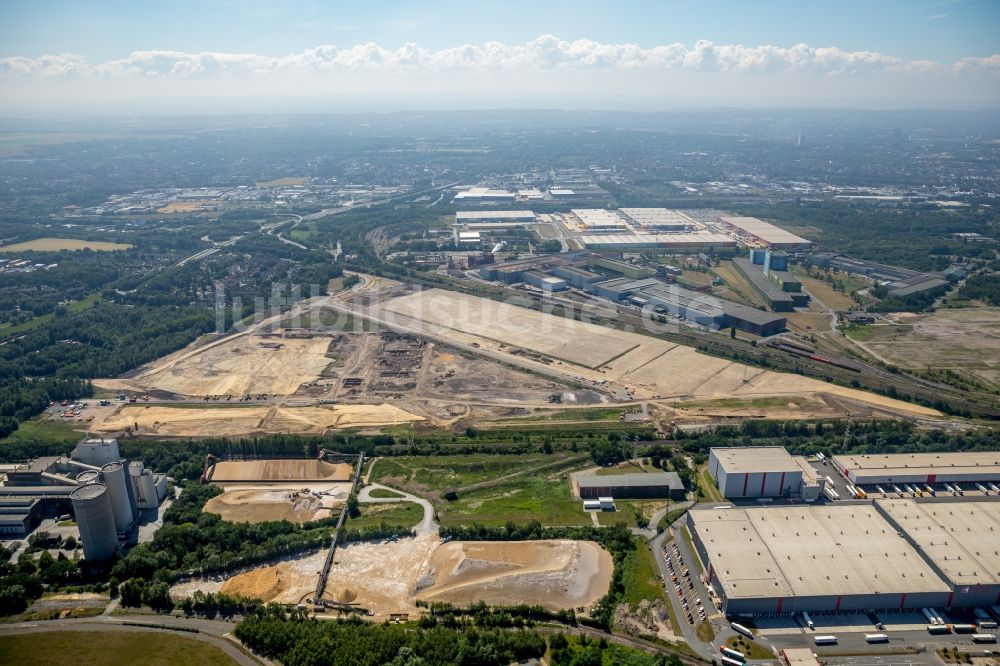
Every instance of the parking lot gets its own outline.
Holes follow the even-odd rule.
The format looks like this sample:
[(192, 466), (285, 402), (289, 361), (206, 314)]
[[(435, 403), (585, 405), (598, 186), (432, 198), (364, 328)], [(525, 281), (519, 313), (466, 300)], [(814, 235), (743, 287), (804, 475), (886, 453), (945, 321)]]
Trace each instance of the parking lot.
[(716, 610), (705, 594), (697, 578), (697, 573), (693, 574), (685, 563), (675, 540), (670, 542), (664, 542), (661, 548), (661, 553), (664, 559), (669, 577), (665, 580), (665, 584), (677, 599), (683, 611), (683, 615), (679, 619), (686, 622), (694, 628)]

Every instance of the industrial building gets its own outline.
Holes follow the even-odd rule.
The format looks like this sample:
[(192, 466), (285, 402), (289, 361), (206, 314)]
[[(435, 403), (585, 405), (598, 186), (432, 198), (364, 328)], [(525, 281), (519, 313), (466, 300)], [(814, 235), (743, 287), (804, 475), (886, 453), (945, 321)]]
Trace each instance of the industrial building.
[(937, 574), (950, 584), (949, 598), (941, 605), (947, 607), (969, 607), (1000, 605), (1000, 503), (993, 501), (922, 502), (911, 499), (886, 499), (876, 501), (875, 506), (903, 537), (914, 546)]
[(577, 479), (580, 499), (604, 498), (629, 499), (664, 499), (681, 500), (685, 499), (685, 490), (679, 476), (674, 472), (657, 472), (655, 473), (632, 473), (601, 476), (595, 475), (582, 475)]
[(735, 216), (721, 216), (717, 219), (735, 234), (746, 240), (750, 244), (759, 244), (767, 247), (793, 249), (810, 247), (812, 243), (807, 240), (769, 223), (753, 217)]
[(626, 221), (614, 211), (610, 211), (605, 209), (573, 209), (571, 212), (574, 218), (573, 220), (577, 225), (591, 233), (603, 231), (623, 231), (629, 229)]
[(645, 266), (641, 266), (605, 257), (593, 256), (588, 259), (588, 267), (592, 269), (599, 269), (635, 279), (647, 278), (655, 275), (655, 269)]
[(687, 231), (696, 228), (700, 228), (693, 220), (679, 211), (663, 208), (622, 208), (618, 211), (633, 225), (648, 231), (677, 232)]
[(473, 228), (480, 227), (522, 226), (526, 224), (534, 224), (537, 218), (535, 213), (529, 210), (491, 210), (489, 211), (456, 211), (455, 216), (456, 225)]
[[(144, 468), (142, 462), (127, 463), (120, 459), (117, 440), (88, 439), (80, 442), (73, 451), (74, 458), (59, 456), (38, 457), (21, 464), (5, 466), (3, 483), (0, 487), (0, 534), (22, 535), (35, 528), (43, 517), (76, 511), (78, 504), (71, 499), (79, 487), (97, 484), (104, 488), (103, 495), (107, 501), (108, 517), (118, 539), (126, 538), (143, 509), (156, 509), (166, 494), (167, 477)], [(85, 494), (85, 506), (105, 506), (105, 501)]]
[(913, 545), (890, 525), (873, 505), (782, 506), (738, 508), (694, 507), (688, 514), (688, 526), (697, 552), (705, 565), (706, 573), (727, 614), (789, 613), (807, 611), (891, 610), (946, 606), (953, 589), (925, 560)]
[(751, 258), (737, 257), (733, 258), (733, 266), (749, 283), (756, 293), (765, 303), (769, 308), (775, 311), (791, 311), (795, 307), (803, 307), (808, 305), (809, 295), (800, 291), (784, 291), (785, 285), (790, 289), (799, 282), (789, 272), (783, 271), (772, 279), (764, 271), (764, 257), (760, 257), (760, 264), (754, 262), (758, 256), (755, 252)]
[(886, 284), (888, 297), (903, 297), (948, 286), (950, 284), (948, 280), (940, 276), (931, 274), (919, 274), (909, 278)]
[(583, 234), (578, 240), (588, 249), (623, 251), (634, 250), (695, 250), (711, 248), (736, 247), (738, 242), (732, 237), (724, 234), (706, 231), (684, 233), (664, 233), (660, 234), (619, 232), (604, 234)]
[(15, 497), (0, 497), (0, 535), (21, 536), (33, 530), (40, 522), (45, 513), (45, 500), (38, 498), (13, 496)]
[(76, 488), (70, 495), (75, 519), (78, 525), (85, 558), (89, 561), (104, 561), (114, 556), (118, 548), (118, 534), (114, 520), (111, 495), (106, 485), (99, 483), (89, 483)]
[(502, 202), (513, 203), (516, 197), (514, 193), (503, 190), (497, 190), (481, 187), (476, 187), (458, 192), (454, 197), (454, 201), (464, 203), (479, 203)]
[(84, 439), (74, 448), (70, 459), (99, 468), (111, 462), (121, 460), (117, 439)]
[(524, 283), (540, 288), (544, 291), (553, 292), (561, 291), (566, 289), (567, 285), (566, 281), (560, 278), (546, 275), (537, 271), (526, 271), (522, 274), (521, 278)]
[(1000, 451), (973, 451), (965, 452), (836, 455), (832, 459), (832, 463), (853, 485), (867, 485), (901, 483), (915, 483), (928, 484), (950, 482), (959, 483), (1000, 482)]
[(869, 261), (857, 260), (833, 253), (819, 253), (809, 256), (810, 263), (819, 267), (824, 267), (866, 277), (885, 285), (888, 297), (902, 297), (947, 286), (949, 282), (943, 275), (932, 273), (920, 273), (910, 270)]
[(588, 290), (591, 284), (605, 280), (607, 276), (575, 266), (559, 266), (551, 269), (551, 274), (555, 276), (563, 279), (570, 285), (582, 290)]
[(825, 485), (825, 479), (820, 477), (804, 458), (791, 456), (782, 446), (765, 446), (761, 447), (716, 447), (709, 450), (708, 470), (720, 491), (727, 499), (760, 498), (794, 498), (812, 502), (819, 498)]

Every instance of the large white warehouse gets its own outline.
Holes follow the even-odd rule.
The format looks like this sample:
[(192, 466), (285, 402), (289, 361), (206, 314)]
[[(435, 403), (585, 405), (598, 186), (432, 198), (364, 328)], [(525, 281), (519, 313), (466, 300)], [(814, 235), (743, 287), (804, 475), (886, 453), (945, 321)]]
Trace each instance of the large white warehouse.
[(1000, 451), (975, 451), (967, 452), (912, 453), (866, 455), (862, 454), (834, 456), (832, 460), (834, 466), (854, 484), (924, 483), (929, 484), (947, 482), (1000, 482)]
[(791, 456), (783, 447), (775, 446), (760, 447), (720, 447), (710, 449), (708, 469), (720, 491), (728, 499), (781, 497), (815, 499), (820, 495), (824, 483), (803, 458)]

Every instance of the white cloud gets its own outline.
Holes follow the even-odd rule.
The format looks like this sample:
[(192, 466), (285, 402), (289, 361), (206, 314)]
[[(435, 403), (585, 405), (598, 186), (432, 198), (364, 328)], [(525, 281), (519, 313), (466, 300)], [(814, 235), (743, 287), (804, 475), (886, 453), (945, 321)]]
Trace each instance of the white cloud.
[(270, 75), (305, 74), (322, 76), (339, 73), (364, 72), (403, 73), (459, 70), (512, 72), (521, 71), (675, 71), (741, 73), (803, 73), (821, 75), (962, 73), (968, 71), (1000, 73), (1000, 54), (982, 58), (964, 58), (952, 64), (915, 60), (907, 60), (871, 51), (844, 51), (835, 47), (813, 47), (801, 43), (790, 47), (772, 46), (717, 45), (702, 39), (689, 48), (679, 43), (644, 48), (630, 43), (603, 43), (590, 40), (565, 41), (551, 35), (543, 35), (522, 45), (491, 42), (464, 45), (432, 51), (411, 43), (392, 50), (371, 42), (344, 48), (326, 45), (279, 57), (246, 53), (190, 52), (163, 50), (135, 51), (124, 58), (91, 64), (83, 56), (72, 54), (48, 55), (36, 58), (14, 57), (0, 59), (0, 79), (47, 79), (88, 77), (114, 79), (171, 79), (265, 77)]

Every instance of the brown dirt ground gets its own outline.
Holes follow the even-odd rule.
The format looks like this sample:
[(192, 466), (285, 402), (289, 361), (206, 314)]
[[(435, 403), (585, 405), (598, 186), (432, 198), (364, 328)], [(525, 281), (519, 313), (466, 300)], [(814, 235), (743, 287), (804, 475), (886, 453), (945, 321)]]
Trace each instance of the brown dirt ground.
[(196, 436), (232, 436), (256, 433), (280, 433), (321, 434), (327, 430), (352, 427), (375, 427), (416, 422), (425, 419), (389, 404), (373, 405), (340, 405), (325, 407), (270, 407), (263, 406), (241, 407), (177, 407), (156, 405), (124, 405), (100, 423), (96, 419), (89, 428), (96, 433), (119, 433), (138, 424), (139, 435), (151, 435), (185, 437)]
[(326, 498), (322, 499), (293, 490), (236, 490), (228, 491), (211, 499), (204, 507), (204, 511), (219, 515), (225, 520), (233, 522), (253, 523), (284, 520), (301, 523), (331, 516), (335, 508), (343, 503), (342, 499)]
[(284, 481), (305, 480), (350, 481), (353, 468), (349, 463), (334, 463), (313, 459), (282, 459), (280, 460), (234, 461), (225, 461), (217, 463), (211, 479), (216, 482), (231, 481)]
[[(324, 597), (332, 600), (353, 603), (376, 612), (375, 620), (384, 619), (390, 613), (422, 614), (415, 604), (416, 598), (454, 601), (461, 604), (480, 598), (489, 603), (518, 603), (541, 604), (553, 609), (589, 606), (607, 592), (613, 567), (612, 557), (595, 543), (570, 541), (498, 542), (453, 542), (443, 545), (437, 536), (427, 535), (395, 542), (350, 544), (338, 550)], [(237, 575), (222, 583), (220, 591), (285, 603), (298, 603), (312, 594), (324, 554), (318, 553)], [(183, 584), (183, 594), (190, 594), (196, 589), (215, 589), (212, 580)]]
[[(858, 390), (846, 388), (802, 376), (763, 370), (699, 353), (693, 348), (638, 334), (615, 330), (584, 322), (570, 321), (557, 316), (454, 292), (434, 289), (394, 298), (381, 305), (389, 314), (400, 313), (417, 319), (404, 318), (404, 323), (424, 328), (430, 333), (464, 344), (474, 343), (484, 350), (510, 354), (509, 347), (501, 348), (498, 341), (544, 354), (552, 353), (552, 343), (547, 341), (550, 332), (570, 324), (573, 344), (580, 338), (586, 342), (575, 349), (589, 359), (604, 358), (596, 369), (587, 364), (558, 363), (548, 366), (593, 381), (610, 381), (627, 387), (637, 399), (663, 398), (694, 399), (742, 398), (776, 396), (815, 396), (830, 394), (900, 412), (938, 416), (938, 411)], [(603, 342), (605, 351), (594, 357), (588, 350)], [(536, 361), (520, 358), (521, 364), (543, 366)], [(606, 350), (622, 350), (626, 352), (609, 358)]]

